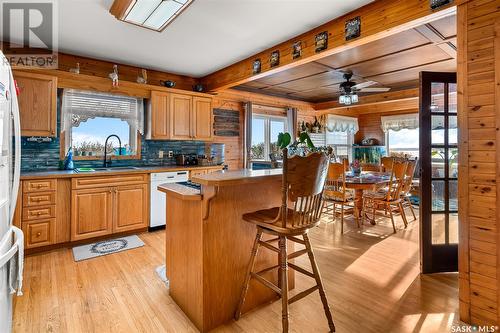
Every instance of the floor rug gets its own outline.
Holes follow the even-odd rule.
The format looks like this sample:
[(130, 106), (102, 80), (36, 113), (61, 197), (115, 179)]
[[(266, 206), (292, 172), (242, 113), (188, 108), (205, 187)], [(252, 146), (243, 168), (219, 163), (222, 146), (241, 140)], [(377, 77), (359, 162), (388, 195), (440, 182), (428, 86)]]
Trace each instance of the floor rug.
[(123, 251), (144, 246), (144, 242), (136, 235), (124, 237), (101, 241), (95, 243), (74, 247), (73, 250), (74, 261), (80, 261), (106, 255)]

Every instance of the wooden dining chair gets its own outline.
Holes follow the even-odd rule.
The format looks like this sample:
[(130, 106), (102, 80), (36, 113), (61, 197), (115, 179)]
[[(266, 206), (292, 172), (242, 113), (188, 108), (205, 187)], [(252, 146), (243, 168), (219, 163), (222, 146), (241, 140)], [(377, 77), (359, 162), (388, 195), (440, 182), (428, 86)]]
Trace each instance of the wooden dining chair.
[(371, 210), (373, 220), (375, 220), (378, 211), (384, 211), (380, 215), (385, 217), (388, 211), (390, 216), (394, 232), (396, 233), (393, 208), (401, 215), (406, 229), (407, 226), (407, 222), (402, 203), (401, 195), (405, 179), (405, 174), (407, 166), (407, 162), (393, 162), (392, 169), (388, 184), (385, 191), (369, 191), (364, 193), (363, 197), (362, 214), (362, 218), (367, 217), (367, 210)]
[(416, 220), (416, 216), (411, 202), (410, 200), (412, 187), (416, 165), (417, 163), (417, 159), (407, 161), (407, 168), (406, 168), (404, 184), (401, 192), (401, 196), (403, 208), (403, 214), (405, 208), (409, 208), (413, 216), (414, 221)]
[[(288, 151), (284, 148), (283, 156), (282, 200), (281, 206), (249, 213), (243, 215), (243, 220), (256, 225), (257, 232), (246, 277), (243, 286), (241, 297), (235, 315), (235, 320), (239, 319), (249, 286), (250, 280), (253, 278), (277, 293), (282, 298), (282, 332), (288, 332), (288, 306), (318, 289), (331, 332), (335, 332), (335, 327), (327, 300), (322, 281), (316, 261), (308, 235), (309, 230), (319, 224), (321, 210), (323, 206), (323, 190), (328, 168), (328, 159), (323, 153), (312, 153), (305, 157), (295, 156), (288, 158)], [(316, 285), (289, 298), (288, 293), (288, 267), (315, 279)], [(259, 272), (253, 272), (255, 259), (261, 246), (278, 254), (278, 265), (263, 270)], [(298, 257), (307, 253), (313, 270), (311, 272), (288, 261), (289, 259)], [(287, 250), (287, 240), (292, 241), (305, 246), (305, 249), (289, 254)], [(263, 274), (274, 269), (278, 269), (278, 286), (263, 277)], [(264, 233), (276, 237), (265, 241), (261, 238)], [(272, 244), (278, 240), (278, 247)]]
[(394, 162), (394, 158), (392, 157), (382, 157), (381, 160), (381, 167), (380, 171), (390, 173), (392, 169)]
[(350, 167), (349, 160), (347, 158), (343, 158), (342, 161), (342, 162), (344, 166), (344, 170), (345, 172), (349, 172), (350, 171)]
[[(337, 214), (337, 207), (340, 207), (341, 232), (343, 235), (344, 229), (344, 221), (345, 213), (349, 211), (355, 218), (358, 228), (360, 227), (357, 217), (357, 209), (355, 203), (354, 193), (346, 188), (345, 163), (329, 163), (323, 198), (325, 203), (324, 213), (333, 213), (333, 219), (336, 220)], [(344, 210), (347, 206), (348, 210)]]

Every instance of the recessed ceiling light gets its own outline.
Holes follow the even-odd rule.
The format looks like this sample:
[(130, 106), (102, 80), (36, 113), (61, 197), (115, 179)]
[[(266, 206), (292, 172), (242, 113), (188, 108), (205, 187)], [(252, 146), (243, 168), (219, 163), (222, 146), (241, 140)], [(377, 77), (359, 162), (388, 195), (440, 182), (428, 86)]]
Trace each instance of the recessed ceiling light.
[(140, 26), (157, 31), (163, 31), (169, 23), (170, 23), (185, 9), (195, 0), (115, 0), (110, 9), (110, 13), (114, 15), (118, 19), (125, 22)]

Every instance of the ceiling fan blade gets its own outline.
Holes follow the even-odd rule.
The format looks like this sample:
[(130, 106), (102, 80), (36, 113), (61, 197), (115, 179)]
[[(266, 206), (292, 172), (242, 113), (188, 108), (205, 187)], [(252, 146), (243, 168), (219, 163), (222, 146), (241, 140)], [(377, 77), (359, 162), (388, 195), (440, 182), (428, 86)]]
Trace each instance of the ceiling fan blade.
[(364, 82), (354, 85), (352, 88), (359, 91), (360, 90), (376, 84), (378, 84), (378, 82), (372, 81), (368, 81)]
[(391, 88), (387, 87), (373, 87), (371, 88), (364, 88), (360, 90), (357, 91), (360, 92), (367, 93), (374, 92), (387, 92), (391, 90)]

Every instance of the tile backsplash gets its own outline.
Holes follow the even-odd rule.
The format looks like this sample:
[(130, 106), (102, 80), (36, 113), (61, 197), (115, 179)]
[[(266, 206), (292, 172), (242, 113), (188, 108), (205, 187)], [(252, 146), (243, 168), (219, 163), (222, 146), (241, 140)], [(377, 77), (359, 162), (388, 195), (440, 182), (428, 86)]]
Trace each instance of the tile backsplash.
[[(206, 147), (210, 151), (210, 155), (215, 156), (219, 161), (224, 161), (224, 144), (212, 143), (207, 143), (199, 141), (155, 141), (142, 139), (141, 148), (141, 160), (113, 160), (112, 165), (117, 166), (147, 166), (176, 165), (175, 157), (168, 158), (168, 151), (174, 151), (174, 156), (177, 154), (193, 154), (202, 155), (206, 154)], [(30, 171), (42, 169), (58, 169), (59, 165), (60, 145), (59, 138), (54, 138), (52, 142), (43, 143), (29, 142), (26, 137), (22, 137), (22, 143), (21, 166), (21, 171)], [(75, 161), (75, 167), (98, 167), (102, 166), (103, 161), (101, 159), (90, 161)], [(161, 149), (164, 153), (164, 157), (161, 160), (158, 156)]]

